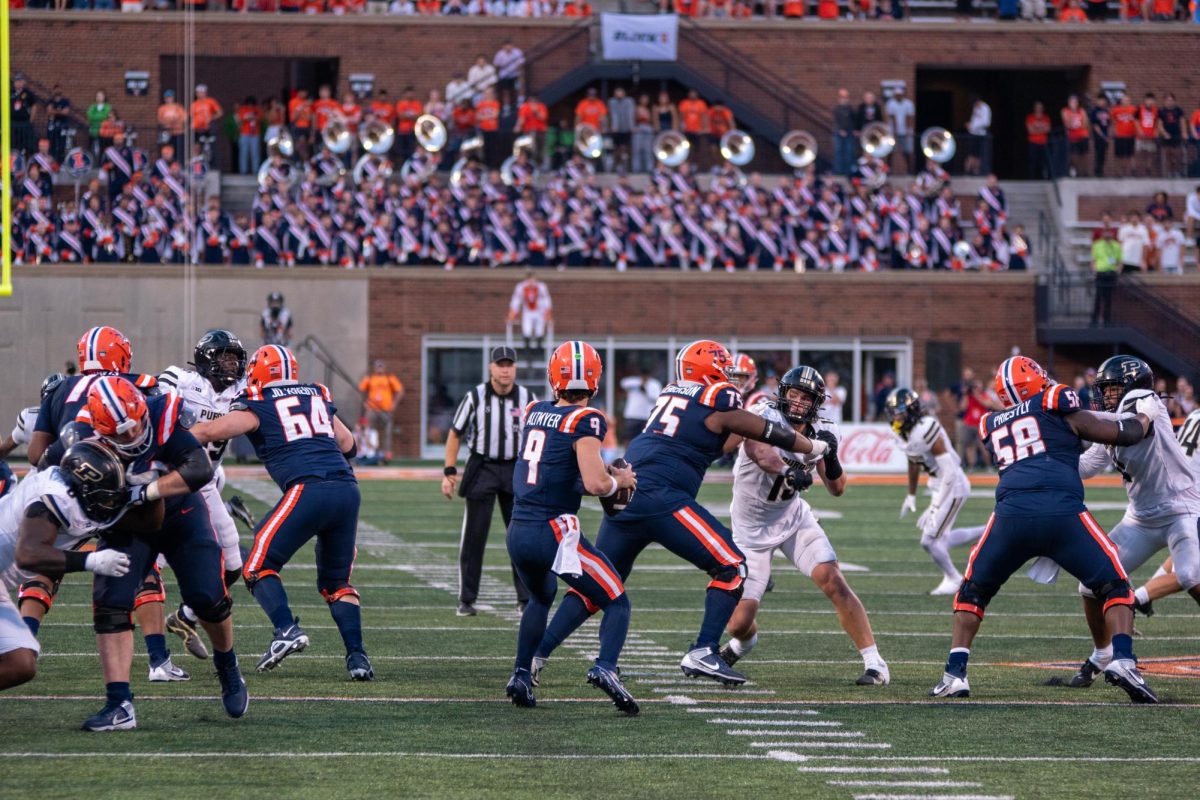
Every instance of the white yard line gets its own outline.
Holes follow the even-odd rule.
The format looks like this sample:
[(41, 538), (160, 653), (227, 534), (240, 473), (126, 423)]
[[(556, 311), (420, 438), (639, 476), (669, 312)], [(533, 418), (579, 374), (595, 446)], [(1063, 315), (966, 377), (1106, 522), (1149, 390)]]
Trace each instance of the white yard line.
[(872, 793), (868, 794), (857, 794), (853, 795), (854, 800), (1014, 800), (1012, 795), (947, 794), (883, 794)]
[(494, 753), (451, 753), (407, 751), (316, 751), (246, 752), (177, 752), (163, 751), (107, 752), (0, 752), (0, 760), (33, 759), (129, 758), (134, 759), (290, 759), (317, 758), (344, 759), (377, 758), (419, 758), (463, 760), (592, 761), (655, 760), (770, 760), (771, 756), (756, 754), (699, 753), (565, 754)]
[(899, 781), (877, 780), (831, 780), (826, 783), (833, 786), (857, 788), (882, 787), (887, 788), (977, 788), (982, 786), (980, 782), (964, 781)]
[(761, 727), (841, 727), (844, 723), (833, 720), (788, 720), (764, 719), (748, 715), (737, 718), (727, 717), (710, 719), (706, 721), (710, 724), (716, 724), (755, 725)]
[[(796, 768), (798, 772), (807, 773), (836, 774), (917, 774), (942, 775), (950, 773), (948, 769), (940, 767), (871, 767), (849, 766), (804, 766)], [(825, 755), (804, 756), (804, 760), (817, 759), (828, 759)]]
[(796, 741), (752, 742), (748, 746), (756, 748), (787, 748), (838, 749), (873, 749), (877, 750), (890, 749), (892, 744), (884, 742), (853, 742), (831, 741), (798, 740)]

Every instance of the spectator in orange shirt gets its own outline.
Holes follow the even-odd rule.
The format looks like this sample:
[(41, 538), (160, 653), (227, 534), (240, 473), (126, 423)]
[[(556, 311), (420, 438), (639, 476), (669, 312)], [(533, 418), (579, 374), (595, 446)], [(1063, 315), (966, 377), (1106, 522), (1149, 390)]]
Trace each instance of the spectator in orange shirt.
[(1132, 165), (1135, 147), (1137, 107), (1130, 103), (1126, 94), (1121, 92), (1117, 104), (1111, 110), (1114, 150), (1114, 169), (1115, 177), (1129, 177), (1132, 173)]
[(415, 121), (425, 111), (422, 103), (416, 98), (414, 88), (410, 85), (403, 88), (401, 99), (396, 102), (395, 111), (398, 154), (401, 160), (406, 159), (416, 151), (415, 127)]
[(1150, 4), (1150, 19), (1154, 21), (1160, 21), (1169, 22), (1175, 19), (1177, 11), (1177, 0), (1153, 0)]
[(349, 91), (344, 94), (342, 103), (340, 107), (340, 112), (351, 133), (357, 133), (358, 127), (362, 120), (362, 108), (356, 95)]
[(452, 117), (453, 125), (451, 133), (450, 150), (457, 151), (461, 146), (463, 140), (474, 135), (476, 128), (476, 117), (474, 108), (468, 96), (452, 109)]
[(187, 111), (176, 99), (175, 91), (167, 89), (163, 94), (163, 102), (159, 107), (157, 113), (157, 121), (160, 131), (168, 137), (176, 153), (183, 153), (183, 137), (187, 124)]
[(548, 108), (537, 96), (530, 96), (519, 106), (514, 132), (518, 134), (530, 134), (534, 137), (535, 145), (532, 160), (536, 163), (545, 164), (543, 157), (545, 138), (548, 127)]
[(707, 103), (699, 97), (698, 92), (693, 89), (688, 91), (687, 97), (679, 103), (679, 114), (681, 121), (682, 130), (689, 140), (694, 151), (699, 152), (699, 146), (704, 136), (710, 132), (710, 123)]
[(493, 88), (484, 89), (482, 98), (475, 109), (476, 124), (484, 139), (484, 162), (490, 168), (498, 168), (502, 159), (500, 146), (502, 141), (499, 129), (500, 105)]
[(216, 124), (223, 114), (223, 110), (216, 100), (208, 96), (206, 84), (197, 84), (195, 88), (195, 96), (190, 111), (192, 133), (198, 146), (204, 147), (203, 140), (215, 138), (219, 130)]
[(340, 111), (340, 104), (332, 96), (332, 88), (327, 85), (321, 85), (318, 90), (318, 98), (313, 104), (313, 133), (314, 139), (319, 138), (331, 117)]
[(566, 17), (588, 17), (592, 15), (592, 9), (590, 5), (582, 0), (571, 0), (563, 6), (562, 15)]
[(367, 417), (370, 426), (379, 432), (381, 446), (384, 452), (384, 463), (391, 459), (393, 448), (393, 423), (394, 413), (405, 394), (404, 386), (397, 376), (386, 371), (386, 363), (382, 360), (376, 360), (373, 365), (373, 371), (362, 379), (358, 387), (363, 399), (363, 415)]
[(1077, 95), (1069, 95), (1067, 106), (1062, 109), (1060, 114), (1066, 137), (1072, 177), (1081, 177), (1087, 175), (1088, 151), (1088, 146), (1090, 135), (1090, 123), (1087, 111), (1082, 108)]
[(309, 98), (308, 91), (304, 89), (297, 89), (294, 96), (288, 101), (288, 121), (297, 156), (302, 160), (307, 160), (310, 152), (313, 118), (313, 101)]
[(607, 109), (606, 104), (598, 98), (598, 94), (596, 88), (587, 88), (586, 97), (577, 104), (575, 111), (575, 127), (582, 125), (589, 125), (601, 132), (606, 131)]
[(805, 0), (784, 0), (782, 7), (782, 13), (785, 18), (801, 18), (805, 16), (806, 10), (806, 4)]
[(1034, 103), (1033, 110), (1026, 118), (1025, 123), (1027, 132), (1030, 175), (1032, 179), (1038, 180), (1048, 179), (1052, 178), (1048, 142), (1052, 126), (1050, 118), (1045, 112), (1043, 103), (1039, 101)]
[(1161, 174), (1160, 153), (1160, 143), (1164, 137), (1156, 96), (1151, 92), (1147, 92), (1142, 103), (1137, 109), (1135, 121), (1136, 131), (1135, 160), (1135, 174), (1146, 176), (1156, 176)]
[(723, 136), (735, 127), (733, 112), (726, 106), (718, 102), (709, 108), (708, 114), (710, 130), (710, 146), (714, 149), (714, 153), (719, 152), (720, 141)]
[[(696, 17), (700, 15), (701, 9), (701, 0), (674, 0), (674, 9), (675, 13), (682, 17)], [(670, 12), (670, 4), (665, 4), (664, 12)]]
[(839, 13), (838, 5), (836, 0), (819, 0), (817, 4), (817, 14), (820, 19), (825, 20), (837, 20)]
[(1067, 5), (1058, 13), (1058, 21), (1066, 23), (1084, 23), (1088, 22), (1087, 17), (1080, 4), (1080, 0), (1068, 0)]
[(372, 118), (395, 128), (396, 124), (396, 106), (391, 102), (386, 89), (379, 89), (374, 95), (373, 99), (368, 104), (367, 108)]
[(249, 96), (234, 110), (239, 129), (238, 152), (239, 174), (256, 174), (259, 168), (261, 158), (260, 151), (262, 112), (254, 96)]
[(416, 10), (418, 15), (424, 15), (428, 16), (439, 15), (441, 12), (441, 4), (440, 0), (417, 0), (416, 5)]

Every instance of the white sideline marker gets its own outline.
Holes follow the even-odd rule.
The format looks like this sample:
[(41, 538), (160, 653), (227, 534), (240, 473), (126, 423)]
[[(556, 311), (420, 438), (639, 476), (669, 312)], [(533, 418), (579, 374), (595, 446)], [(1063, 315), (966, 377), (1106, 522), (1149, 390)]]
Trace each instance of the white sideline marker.
[(980, 782), (964, 781), (893, 781), (881, 780), (833, 780), (827, 781), (827, 785), (852, 788), (867, 788), (874, 787), (897, 788), (977, 788), (982, 786)]
[(778, 741), (774, 742), (751, 742), (748, 746), (756, 748), (814, 748), (819, 749), (828, 748), (851, 749), (890, 749), (892, 745), (888, 743), (832, 741)]
[(865, 733), (858, 731), (815, 731), (811, 730), (799, 731), (786, 731), (757, 729), (753, 730), (739, 729), (728, 729), (725, 734), (735, 736), (797, 736), (831, 738), (856, 738), (865, 737)]
[[(937, 767), (870, 767), (820, 766), (804, 766), (797, 768), (799, 772), (810, 773), (837, 774), (917, 774), (942, 775), (949, 774), (949, 769)], [(815, 756), (814, 758), (828, 758), (824, 756)]]
[(797, 753), (789, 751), (776, 751), (768, 751), (767, 756), (773, 759), (786, 762), (800, 762), (809, 760), (807, 756)]
[[(817, 711), (810, 709), (788, 709), (766, 708), (757, 709), (753, 708), (739, 708), (735, 712), (740, 715), (818, 715)], [(697, 713), (730, 714), (731, 710), (727, 708), (715, 708), (708, 707), (702, 708), (688, 709), (688, 713)]]
[(674, 705), (695, 705), (699, 702), (687, 696), (679, 695), (666, 695), (663, 699), (667, 702)]
[(706, 721), (712, 724), (737, 724), (744, 725), (751, 724), (759, 726), (777, 726), (830, 727), (840, 727), (843, 723), (839, 721), (813, 720), (782, 720), (745, 718), (741, 719), (725, 718), (714, 718)]

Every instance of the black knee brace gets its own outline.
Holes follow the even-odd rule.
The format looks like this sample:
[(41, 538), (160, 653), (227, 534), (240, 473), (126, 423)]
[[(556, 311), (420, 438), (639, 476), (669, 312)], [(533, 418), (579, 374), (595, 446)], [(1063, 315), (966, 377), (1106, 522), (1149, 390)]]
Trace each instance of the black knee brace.
[(226, 589), (228, 589), (237, 582), (238, 579), (242, 577), (242, 573), (241, 569), (237, 569), (233, 570), (225, 570), (223, 579)]
[(51, 607), (57, 594), (60, 583), (58, 580), (51, 580), (42, 576), (38, 576), (21, 584), (19, 588), (18, 601), (33, 600), (43, 604), (48, 612)]
[(193, 605), (193, 611), (200, 620), (212, 623), (218, 623), (223, 621), (230, 616), (233, 603), (231, 597), (227, 594), (215, 603), (205, 607)]
[(741, 561), (736, 564), (725, 564), (715, 567), (708, 572), (712, 579), (707, 588), (726, 591), (736, 599), (740, 600), (744, 592), (744, 583), (747, 573), (745, 562)]
[(972, 613), (982, 619), (987, 605), (996, 593), (998, 588), (977, 583), (969, 579), (964, 579), (955, 598), (953, 606), (955, 611), (963, 611)]
[(273, 570), (260, 570), (253, 572), (243, 567), (242, 574), (248, 591), (253, 594), (256, 583), (263, 578), (270, 576), (274, 576), (278, 577), (278, 573)]
[(348, 583), (343, 583), (339, 585), (319, 587), (320, 593), (327, 603), (331, 604), (348, 597), (352, 597), (356, 599), (360, 597), (356, 589)]
[(1133, 594), (1130, 584), (1125, 580), (1117, 580), (1109, 581), (1099, 585), (1093, 585), (1087, 587), (1101, 604), (1106, 612), (1111, 605), (1133, 605)]
[(101, 606), (96, 606), (93, 612), (94, 630), (96, 634), (110, 634), (133, 630), (134, 626), (131, 617), (131, 612), (127, 609), (119, 609)]

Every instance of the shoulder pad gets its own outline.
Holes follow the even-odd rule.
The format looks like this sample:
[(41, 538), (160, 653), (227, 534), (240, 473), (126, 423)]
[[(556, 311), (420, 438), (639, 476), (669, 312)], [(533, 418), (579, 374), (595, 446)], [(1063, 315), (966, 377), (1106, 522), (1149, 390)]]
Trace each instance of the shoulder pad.
[(1124, 412), (1133, 413), (1137, 401), (1147, 397), (1157, 397), (1156, 393), (1147, 389), (1135, 389), (1130, 391), (1123, 397), (1117, 411)]
[(939, 421), (934, 417), (930, 415), (925, 415), (920, 418), (914, 427), (910, 435), (910, 441), (918, 441), (927, 446), (932, 447), (942, 429)]
[(245, 395), (241, 395), (230, 403), (230, 412), (237, 411), (246, 411), (250, 410), (249, 402)]
[(158, 379), (154, 375), (142, 373), (140, 374), (131, 374), (127, 376), (130, 381), (145, 394), (153, 395), (158, 393)]
[(742, 397), (740, 391), (729, 382), (722, 381), (713, 384), (702, 391), (698, 397), (699, 402), (703, 405), (722, 411), (742, 408)]
[(180, 367), (176, 366), (170, 366), (161, 373), (157, 379), (159, 384), (171, 391), (177, 390), (188, 382), (189, 375), (187, 371)]
[[(560, 426), (560, 431), (567, 433), (589, 433), (588, 427), (593, 434), (596, 429), (593, 425), (599, 428), (599, 437), (602, 438), (607, 429), (607, 420), (604, 414), (596, 408), (585, 407), (577, 409), (566, 416)], [(587, 423), (586, 419), (598, 419), (597, 423)]]
[(333, 402), (332, 395), (329, 389), (325, 385), (317, 383), (313, 385), (320, 390), (323, 398), (326, 402)]
[(1042, 406), (1043, 410), (1063, 415), (1069, 415), (1082, 409), (1081, 401), (1076, 392), (1072, 389), (1063, 384), (1055, 384), (1044, 391), (1042, 398)]

